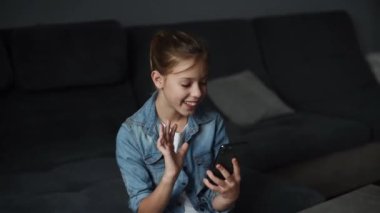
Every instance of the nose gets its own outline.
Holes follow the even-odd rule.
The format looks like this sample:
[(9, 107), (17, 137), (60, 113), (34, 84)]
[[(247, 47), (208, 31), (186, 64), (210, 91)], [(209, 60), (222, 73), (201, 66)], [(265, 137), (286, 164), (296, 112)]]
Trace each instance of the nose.
[(191, 96), (194, 97), (198, 98), (202, 96), (203, 93), (202, 86), (201, 86), (197, 84), (193, 84), (195, 85), (193, 86), (191, 92)]

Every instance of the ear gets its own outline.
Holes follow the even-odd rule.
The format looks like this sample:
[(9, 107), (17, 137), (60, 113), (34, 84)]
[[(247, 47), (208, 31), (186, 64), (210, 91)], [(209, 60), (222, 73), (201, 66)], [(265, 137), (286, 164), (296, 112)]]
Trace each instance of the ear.
[(153, 70), (151, 73), (151, 77), (154, 84), (157, 89), (162, 89), (164, 84), (164, 76), (160, 74), (157, 70)]

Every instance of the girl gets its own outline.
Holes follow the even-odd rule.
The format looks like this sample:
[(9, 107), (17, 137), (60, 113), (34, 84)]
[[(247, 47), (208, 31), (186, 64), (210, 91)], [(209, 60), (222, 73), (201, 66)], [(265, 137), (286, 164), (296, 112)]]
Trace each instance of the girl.
[[(157, 90), (138, 111), (124, 122), (118, 132), (116, 152), (117, 161), (130, 198), (129, 205), (134, 212), (179, 212), (216, 212), (227, 211), (232, 208), (240, 193), (240, 168), (236, 159), (232, 159), (233, 169), (232, 175), (222, 166), (217, 164), (218, 169), (226, 179), (219, 179), (208, 169), (217, 153), (220, 146), (228, 142), (223, 121), (220, 115), (214, 112), (207, 112), (199, 106), (206, 94), (207, 78), (207, 64), (208, 54), (201, 42), (183, 32), (160, 31), (153, 36), (150, 49), (151, 78)], [(208, 181), (207, 176), (213, 181)]]

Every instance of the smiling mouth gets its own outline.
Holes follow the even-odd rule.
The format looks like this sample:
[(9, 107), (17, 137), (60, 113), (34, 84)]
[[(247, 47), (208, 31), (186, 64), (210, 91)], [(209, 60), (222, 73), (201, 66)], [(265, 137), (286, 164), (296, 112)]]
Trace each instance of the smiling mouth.
[(193, 106), (197, 105), (197, 102), (193, 101), (185, 101), (186, 104)]
[(199, 102), (197, 101), (184, 101), (185, 104), (190, 107), (194, 107), (198, 105)]

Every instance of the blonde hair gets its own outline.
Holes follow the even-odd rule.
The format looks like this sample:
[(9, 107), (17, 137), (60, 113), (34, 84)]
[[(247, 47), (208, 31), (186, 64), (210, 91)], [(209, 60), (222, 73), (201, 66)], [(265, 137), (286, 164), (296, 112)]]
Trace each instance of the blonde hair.
[(179, 63), (180, 60), (194, 58), (197, 60), (201, 60), (205, 63), (207, 63), (208, 55), (205, 45), (201, 41), (190, 35), (184, 32), (180, 31), (158, 31), (153, 37), (151, 41), (150, 48), (150, 66), (152, 71), (157, 70), (160, 74), (164, 75), (169, 74), (170, 70)]

